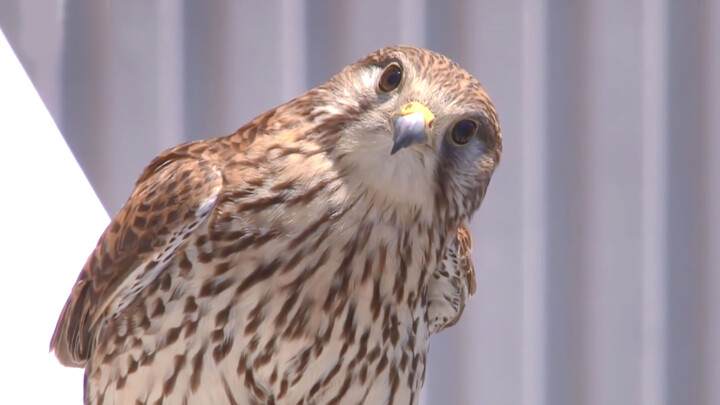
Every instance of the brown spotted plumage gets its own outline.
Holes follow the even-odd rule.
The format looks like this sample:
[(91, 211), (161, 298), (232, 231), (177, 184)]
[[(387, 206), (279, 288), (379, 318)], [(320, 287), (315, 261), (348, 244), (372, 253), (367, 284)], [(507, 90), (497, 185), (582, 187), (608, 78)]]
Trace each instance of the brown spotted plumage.
[(417, 404), (424, 377), (430, 335), (456, 323), (475, 288), (470, 235), (465, 224), (480, 205), (501, 153), (500, 129), (494, 107), (478, 82), (450, 60), (425, 49), (389, 46), (349, 66), (321, 86), (258, 117), (232, 135), (180, 145), (160, 155), (145, 170), (125, 206), (111, 222), (82, 271), (58, 321), (51, 345), (62, 364), (85, 368), (85, 403), (97, 404)]
[(457, 234), (448, 248), (439, 266), (432, 276), (435, 281), (430, 283), (428, 289), (428, 309), (426, 313), (430, 333), (435, 333), (455, 324), (460, 319), (468, 297), (473, 295), (476, 290), (475, 274), (471, 256), (472, 244), (471, 236), (464, 222), (458, 229)]

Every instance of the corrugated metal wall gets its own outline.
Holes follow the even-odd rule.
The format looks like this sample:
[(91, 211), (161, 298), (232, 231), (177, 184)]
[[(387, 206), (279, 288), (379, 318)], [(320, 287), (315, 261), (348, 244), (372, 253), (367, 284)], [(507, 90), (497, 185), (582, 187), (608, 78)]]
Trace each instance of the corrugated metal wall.
[(493, 97), (503, 123), (504, 155), (485, 202), (473, 224), (479, 292), (458, 326), (434, 338), (424, 399), (427, 404), (621, 405), (720, 404), (720, 0), (531, 0), (427, 1), (395, 0), (233, 2), (0, 0), (0, 23), (109, 212), (114, 213), (124, 201), (142, 167), (162, 149), (186, 140), (229, 134), (252, 117), (326, 80), (343, 66), (380, 47), (397, 43), (422, 45), (450, 56), (476, 76)]

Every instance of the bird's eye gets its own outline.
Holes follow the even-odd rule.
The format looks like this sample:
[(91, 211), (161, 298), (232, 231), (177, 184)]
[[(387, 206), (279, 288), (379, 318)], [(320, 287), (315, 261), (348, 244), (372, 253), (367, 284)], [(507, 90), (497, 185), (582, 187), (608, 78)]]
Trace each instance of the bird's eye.
[(475, 133), (477, 129), (477, 124), (473, 121), (468, 119), (464, 119), (456, 123), (452, 130), (451, 137), (453, 143), (459, 146), (465, 145), (471, 140)]
[(402, 79), (402, 70), (398, 64), (393, 63), (386, 67), (381, 76), (378, 85), (379, 89), (384, 92), (390, 92), (398, 87)]

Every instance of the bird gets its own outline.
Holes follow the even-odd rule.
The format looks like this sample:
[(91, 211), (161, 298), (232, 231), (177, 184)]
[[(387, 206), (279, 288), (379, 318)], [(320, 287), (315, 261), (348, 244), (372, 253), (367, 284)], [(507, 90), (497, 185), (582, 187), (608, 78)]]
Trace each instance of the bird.
[(82, 269), (57, 322), (50, 346), (62, 365), (84, 368), (84, 404), (418, 404), (425, 375), (430, 336), (458, 322), (469, 296), (476, 290), (469, 222), (483, 200), (502, 151), (502, 137), (496, 109), (480, 82), (449, 58), (427, 49), (392, 45), (376, 51), (346, 67), (323, 84), (259, 116), (230, 135), (182, 144), (161, 153), (144, 169), (126, 203), (108, 225)]

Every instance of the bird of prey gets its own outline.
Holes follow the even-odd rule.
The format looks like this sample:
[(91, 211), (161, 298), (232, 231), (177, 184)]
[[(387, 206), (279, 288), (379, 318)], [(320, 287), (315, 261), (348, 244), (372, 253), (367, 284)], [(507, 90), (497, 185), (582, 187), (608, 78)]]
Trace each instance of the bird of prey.
[(85, 368), (84, 401), (89, 404), (417, 404), (424, 377), (430, 335), (456, 322), (476, 284), (470, 254), (470, 236), (465, 224), (480, 205), (501, 154), (501, 133), (494, 105), (477, 80), (448, 58), (424, 49), (400, 46), (383, 48), (347, 67), (320, 86), (258, 117), (229, 136), (186, 143), (161, 153), (141, 174), (127, 202), (108, 226), (83, 268), (58, 321), (50, 346), (63, 365)]

